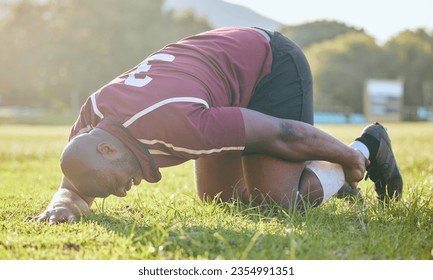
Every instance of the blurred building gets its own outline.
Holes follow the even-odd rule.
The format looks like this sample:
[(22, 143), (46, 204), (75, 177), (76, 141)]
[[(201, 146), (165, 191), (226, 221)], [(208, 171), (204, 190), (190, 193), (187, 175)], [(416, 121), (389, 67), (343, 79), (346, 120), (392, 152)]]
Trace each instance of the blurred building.
[(364, 114), (368, 122), (378, 121), (381, 122), (396, 122), (402, 120), (403, 108), (404, 82), (400, 80), (380, 80), (372, 79), (366, 81), (364, 96)]

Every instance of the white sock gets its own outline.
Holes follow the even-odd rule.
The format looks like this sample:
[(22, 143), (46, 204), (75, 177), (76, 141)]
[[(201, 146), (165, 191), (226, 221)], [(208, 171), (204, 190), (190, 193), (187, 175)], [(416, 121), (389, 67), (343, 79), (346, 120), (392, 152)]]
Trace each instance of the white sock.
[[(306, 167), (316, 175), (320, 182), (322, 186), (323, 194), (322, 204), (331, 198), (335, 194), (336, 194), (345, 183), (345, 179), (344, 172), (341, 165), (336, 164), (324, 161), (312, 161), (307, 163)], [(370, 154), (368, 149), (366, 145), (359, 141), (355, 141), (348, 146), (352, 148), (358, 150), (368, 159)]]
[(341, 165), (336, 164), (324, 161), (312, 161), (307, 163), (306, 168), (313, 172), (316, 175), (320, 182), (323, 190), (323, 195), (322, 204), (331, 198), (342, 187), (345, 182), (345, 178), (343, 170)]
[(348, 146), (354, 149), (357, 150), (358, 150), (368, 159), (370, 154), (368, 149), (366, 145), (363, 143), (359, 141), (355, 141)]

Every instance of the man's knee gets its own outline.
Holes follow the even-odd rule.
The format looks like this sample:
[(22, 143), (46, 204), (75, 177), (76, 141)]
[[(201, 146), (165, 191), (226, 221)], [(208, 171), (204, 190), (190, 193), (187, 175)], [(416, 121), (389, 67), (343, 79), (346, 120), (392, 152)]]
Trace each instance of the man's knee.
[(232, 200), (236, 195), (244, 193), (245, 186), (243, 176), (241, 160), (241, 154), (237, 152), (227, 154), (212, 156), (198, 159), (195, 164), (196, 180), (197, 192), (200, 198), (204, 201), (214, 200), (226, 202)]
[(304, 163), (298, 163), (290, 162), (277, 158), (264, 155), (243, 156), (243, 164), (245, 177), (249, 192), (253, 200), (258, 203), (274, 203), (278, 204), (284, 208), (291, 208), (295, 204), (299, 181), (302, 171), (304, 168)]

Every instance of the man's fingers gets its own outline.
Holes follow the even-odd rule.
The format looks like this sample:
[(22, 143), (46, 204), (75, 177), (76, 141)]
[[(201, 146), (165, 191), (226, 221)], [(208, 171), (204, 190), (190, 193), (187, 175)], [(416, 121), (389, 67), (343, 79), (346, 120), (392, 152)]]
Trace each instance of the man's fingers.
[(358, 185), (358, 182), (353, 182), (351, 183), (350, 184), (350, 185), (352, 189), (356, 189)]
[(44, 212), (37, 216), (28, 216), (22, 221), (25, 222), (31, 222), (38, 221), (43, 222), (47, 220), (48, 219), (47, 212), (48, 211), (44, 211)]
[(54, 209), (45, 211), (39, 215), (34, 217), (30, 216), (26, 217), (23, 222), (34, 222), (32, 221), (46, 222), (48, 221), (50, 225), (65, 222), (72, 224), (77, 222), (77, 217), (68, 209), (64, 208), (60, 208), (58, 209)]
[(63, 213), (65, 212), (61, 213), (52, 214), (49, 219), (49, 222), (51, 225), (59, 223), (66, 222), (72, 224), (77, 222), (77, 219), (75, 215), (70, 213)]
[(68, 223), (72, 224), (77, 222), (77, 219), (75, 215), (70, 215), (67, 220), (68, 222)]
[(64, 215), (60, 214), (53, 214), (49, 219), (49, 224), (51, 225), (59, 223), (66, 222), (68, 220)]
[(54, 215), (52, 215), (49, 219), (49, 224), (52, 224), (50, 225), (55, 224), (59, 221), (58, 220), (57, 217)]
[(23, 221), (24, 222), (31, 222), (35, 220), (35, 217), (31, 216), (27, 216)]

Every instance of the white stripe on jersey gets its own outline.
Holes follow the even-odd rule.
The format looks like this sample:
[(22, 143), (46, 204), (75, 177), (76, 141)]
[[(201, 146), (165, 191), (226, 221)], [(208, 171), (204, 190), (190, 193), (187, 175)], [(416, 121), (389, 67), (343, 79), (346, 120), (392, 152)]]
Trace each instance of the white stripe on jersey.
[(99, 110), (97, 106), (96, 99), (95, 95), (100, 91), (96, 92), (90, 96), (92, 104), (93, 110), (96, 115), (102, 119), (104, 118), (104, 116)]
[(162, 155), (171, 156), (171, 154), (158, 150), (154, 149), (149, 149), (150, 154), (155, 155)]
[(176, 98), (172, 98), (166, 99), (154, 104), (151, 106), (137, 113), (131, 118), (125, 122), (123, 124), (124, 127), (127, 127), (141, 117), (151, 112), (160, 107), (170, 103), (181, 102), (185, 102), (198, 103), (202, 104), (206, 106), (206, 108), (209, 108), (209, 104), (204, 100), (199, 98), (189, 97), (174, 97)]
[[(204, 100), (199, 98), (189, 97), (176, 97), (163, 100), (137, 113), (123, 124), (124, 127), (127, 127), (141, 117), (167, 104), (178, 102), (187, 102), (203, 104), (207, 108), (209, 108), (209, 104)], [(195, 150), (182, 147), (177, 147), (171, 144), (165, 142), (161, 140), (149, 140), (139, 139), (142, 143), (150, 145), (161, 144), (175, 151), (180, 152), (184, 152), (190, 154), (197, 155), (217, 153), (224, 151), (242, 151), (246, 147), (225, 147), (213, 149), (205, 150)], [(102, 119), (104, 118), (103, 114), (99, 111), (96, 102), (95, 94), (91, 95), (91, 99), (94, 113)], [(151, 154), (158, 155), (168, 155), (170, 154), (154, 149), (150, 149)]]
[[(182, 147), (177, 147), (172, 144), (166, 143), (164, 141), (158, 140), (151, 140), (139, 139), (139, 141), (143, 143), (148, 145), (161, 144), (175, 151), (179, 152), (183, 152), (194, 155), (199, 155), (217, 153), (224, 151), (241, 151), (245, 149), (245, 147), (225, 147), (206, 150), (195, 150)], [(158, 151), (159, 152), (154, 152), (158, 150), (149, 149), (149, 152), (150, 150), (152, 154), (161, 154), (159, 155), (165, 154), (165, 153)]]

